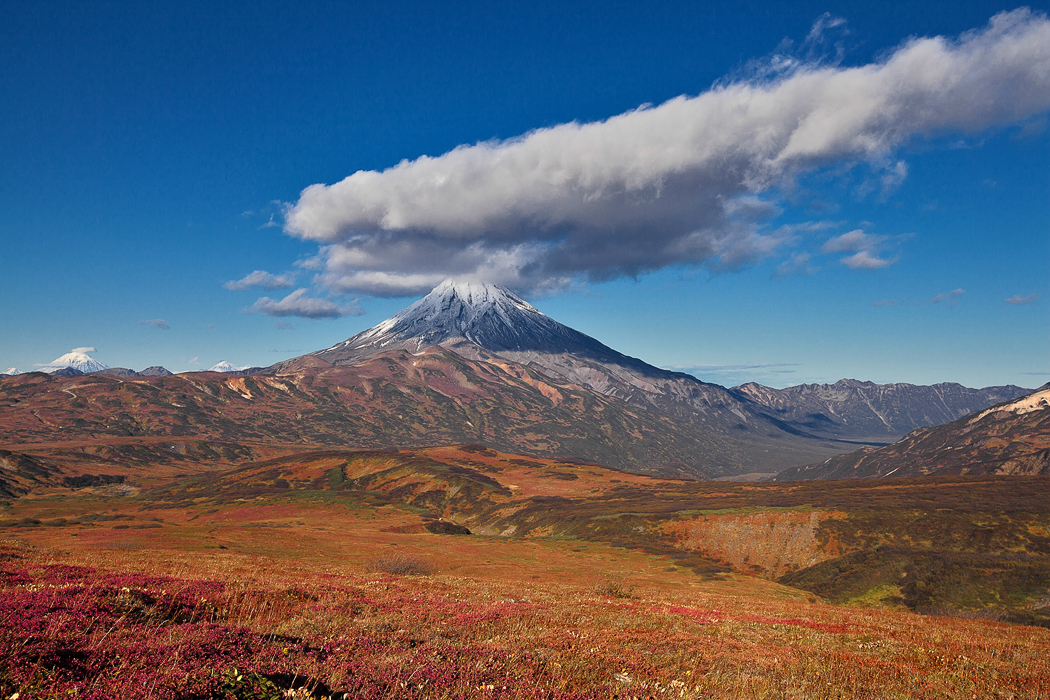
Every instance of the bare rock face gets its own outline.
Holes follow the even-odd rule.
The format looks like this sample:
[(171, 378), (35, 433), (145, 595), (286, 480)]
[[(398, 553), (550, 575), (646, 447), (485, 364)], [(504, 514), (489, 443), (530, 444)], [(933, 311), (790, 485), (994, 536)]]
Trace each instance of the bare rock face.
[(100, 375), (111, 376), (121, 378), (129, 378), (142, 376), (140, 373), (130, 369), (121, 367), (112, 367), (90, 373)]
[(736, 397), (753, 402), (758, 410), (812, 434), (873, 442), (895, 440), (915, 429), (948, 423), (983, 408), (1028, 394), (1032, 390), (1012, 385), (971, 389), (956, 383), (943, 383), (927, 386), (903, 383), (883, 384), (847, 379), (831, 384), (805, 384), (778, 390), (753, 383), (737, 386), (730, 390)]

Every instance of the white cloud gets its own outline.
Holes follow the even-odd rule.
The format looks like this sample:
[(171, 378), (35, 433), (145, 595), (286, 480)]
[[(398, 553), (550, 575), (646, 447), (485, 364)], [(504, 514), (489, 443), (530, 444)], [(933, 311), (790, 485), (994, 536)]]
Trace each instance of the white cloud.
[[(851, 68), (785, 61), (774, 79), (755, 78), (717, 86), (695, 97), (680, 96), (656, 107), (646, 106), (596, 123), (570, 123), (539, 129), (514, 139), (461, 146), (441, 156), (406, 160), (384, 171), (360, 171), (333, 185), (312, 184), (284, 211), (287, 233), (321, 243), (318, 282), (332, 290), (388, 295), (420, 293), (447, 276), (484, 279), (529, 291), (582, 277), (597, 280), (636, 275), (676, 264), (730, 269), (775, 254), (785, 242), (766, 232), (778, 188), (804, 173), (842, 163), (866, 161), (885, 173), (883, 188), (895, 186), (908, 172), (903, 161), (889, 166), (893, 151), (914, 137), (967, 132), (1023, 121), (1050, 108), (1050, 20), (1023, 8), (994, 16), (986, 28), (954, 38), (912, 38), (878, 63)], [(847, 265), (869, 269), (890, 264), (867, 248), (844, 260)]]
[(1026, 305), (1032, 303), (1038, 299), (1038, 295), (1033, 293), (1024, 297), (1016, 295), (1006, 300), (1005, 303), (1011, 305)]
[(295, 280), (295, 276), (289, 273), (277, 275), (261, 270), (256, 270), (239, 280), (226, 282), (223, 286), (227, 289), (235, 291), (239, 291), (247, 289), (254, 286), (258, 286), (270, 291), (284, 288), (288, 288), (294, 285)]
[(884, 196), (901, 185), (906, 178), (908, 173), (907, 163), (903, 161), (899, 161), (893, 165), (887, 168), (881, 179), (882, 187), (882, 192)]
[(895, 261), (880, 258), (874, 255), (869, 250), (862, 250), (852, 255), (844, 258), (840, 261), (851, 269), (864, 269), (871, 270), (880, 269), (888, 266)]
[(798, 363), (755, 363), (753, 364), (707, 365), (678, 365), (667, 368), (675, 371), (688, 372), (720, 371), (720, 372), (749, 370), (754, 369), (767, 369), (774, 368), (797, 367), (801, 365)]
[(143, 325), (150, 326), (157, 329), (162, 330), (169, 330), (170, 328), (169, 324), (165, 320), (161, 319), (151, 319), (137, 322), (138, 325)]
[(79, 347), (71, 349), (71, 353), (88, 354), (96, 352), (96, 349), (93, 347)]
[(828, 240), (822, 247), (822, 252), (828, 253), (847, 252), (856, 252), (873, 249), (883, 238), (867, 234), (858, 229), (841, 235)]
[(960, 288), (944, 293), (938, 294), (929, 301), (929, 304), (936, 304), (946, 302), (953, 305), (957, 303), (961, 297), (966, 293), (966, 290)]
[(855, 254), (843, 258), (839, 261), (851, 269), (866, 269), (871, 270), (885, 268), (896, 261), (878, 257), (877, 251), (881, 244), (886, 240), (886, 236), (878, 236), (865, 233), (858, 229), (830, 239), (820, 249), (825, 253), (832, 253), (851, 252)]
[(789, 376), (798, 372), (799, 363), (756, 363), (752, 364), (708, 365), (681, 365), (667, 368), (672, 370), (688, 373), (704, 381), (712, 381), (730, 386), (752, 381), (767, 384), (782, 384), (790, 380)]
[(799, 274), (810, 275), (821, 269), (810, 264), (811, 257), (809, 253), (798, 253), (793, 255), (788, 259), (781, 263), (777, 268), (774, 275), (778, 277), (782, 277), (794, 274)]
[(341, 306), (329, 300), (307, 297), (307, 290), (300, 288), (279, 301), (264, 297), (259, 298), (252, 307), (248, 308), (244, 312), (278, 317), (295, 316), (314, 319), (333, 318), (350, 315), (360, 315), (364, 313), (356, 303)]

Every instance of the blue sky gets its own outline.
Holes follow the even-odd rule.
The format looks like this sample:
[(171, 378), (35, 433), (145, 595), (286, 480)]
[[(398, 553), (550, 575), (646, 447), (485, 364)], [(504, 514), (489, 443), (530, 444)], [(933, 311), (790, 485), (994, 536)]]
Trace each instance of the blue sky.
[[(0, 366), (29, 370), (77, 347), (91, 346), (106, 365), (190, 370), (225, 360), (259, 366), (328, 346), (388, 317), (442, 275), (486, 276), (513, 286), (544, 312), (626, 353), (727, 385), (753, 380), (774, 386), (852, 378), (884, 382), (1041, 385), (1050, 379), (1050, 136), (1047, 86), (1006, 60), (965, 63), (1042, 28), (1050, 3), (1034, 3), (1005, 30), (989, 28), (991, 17), (1018, 6), (986, 2), (346, 3), (85, 3), (6, 2), (0, 35)], [(771, 109), (754, 123), (716, 115), (732, 96)], [(805, 139), (754, 145), (789, 120), (816, 125)], [(925, 61), (910, 38), (944, 36), (941, 55)], [(955, 93), (922, 82), (924, 72), (963, 77)], [(865, 126), (850, 131), (851, 109), (873, 97)], [(828, 100), (852, 89), (857, 98), (828, 108)], [(890, 92), (886, 85), (911, 81), (913, 93)]]

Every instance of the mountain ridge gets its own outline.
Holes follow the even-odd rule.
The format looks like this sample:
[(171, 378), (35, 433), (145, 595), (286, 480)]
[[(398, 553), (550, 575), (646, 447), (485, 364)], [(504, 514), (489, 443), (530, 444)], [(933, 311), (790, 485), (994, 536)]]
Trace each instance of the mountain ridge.
[(1013, 385), (996, 386), (973, 389), (954, 382), (945, 382), (932, 385), (917, 385), (906, 383), (877, 384), (873, 382), (850, 379), (842, 379), (832, 384), (803, 384), (776, 390), (751, 381), (728, 390), (742, 399), (746, 398), (758, 406), (758, 410), (796, 426), (813, 434), (873, 442), (893, 441), (920, 427), (928, 427), (948, 423), (976, 411), (1001, 402), (1016, 399), (1029, 393), (1033, 390)]
[(1045, 386), (1027, 395), (983, 409), (946, 424), (916, 429), (894, 444), (876, 448), (866, 448), (830, 458), (821, 463), (789, 468), (777, 474), (774, 481), (826, 479), (967, 475), (1050, 475), (1050, 387)]

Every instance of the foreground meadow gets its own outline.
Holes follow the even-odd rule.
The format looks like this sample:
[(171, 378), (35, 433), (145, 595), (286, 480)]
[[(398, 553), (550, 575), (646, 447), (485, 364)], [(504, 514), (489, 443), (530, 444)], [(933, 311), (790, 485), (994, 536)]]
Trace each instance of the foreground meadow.
[[(80, 475), (0, 504), (0, 697), (7, 698), (622, 698), (1050, 698), (1050, 628), (1002, 622), (1006, 613), (1041, 624), (1046, 583), (1042, 555), (1047, 539), (1043, 481), (945, 481), (800, 486), (707, 484), (647, 479), (587, 464), (519, 458), (471, 445), (406, 452), (306, 454), (190, 477)], [(967, 592), (949, 618), (907, 609), (910, 597), (949, 588)], [(783, 584), (804, 573), (828, 594)], [(818, 562), (793, 574), (791, 565)]]
[[(429, 534), (397, 534), (379, 517), (352, 546), (356, 554), (343, 562), (319, 541), (297, 555), (266, 556), (239, 552), (234, 548), (190, 551), (127, 536), (127, 530), (104, 532), (95, 545), (31, 546), (23, 539), (4, 540), (0, 553), (0, 692), (4, 698), (483, 698), (1039, 698), (1050, 697), (1050, 630), (981, 620), (916, 615), (906, 612), (838, 607), (758, 578), (727, 575), (709, 580), (668, 567), (658, 558), (594, 546), (543, 545)], [(295, 537), (273, 538), (275, 550)], [(471, 567), (472, 577), (448, 572)]]

